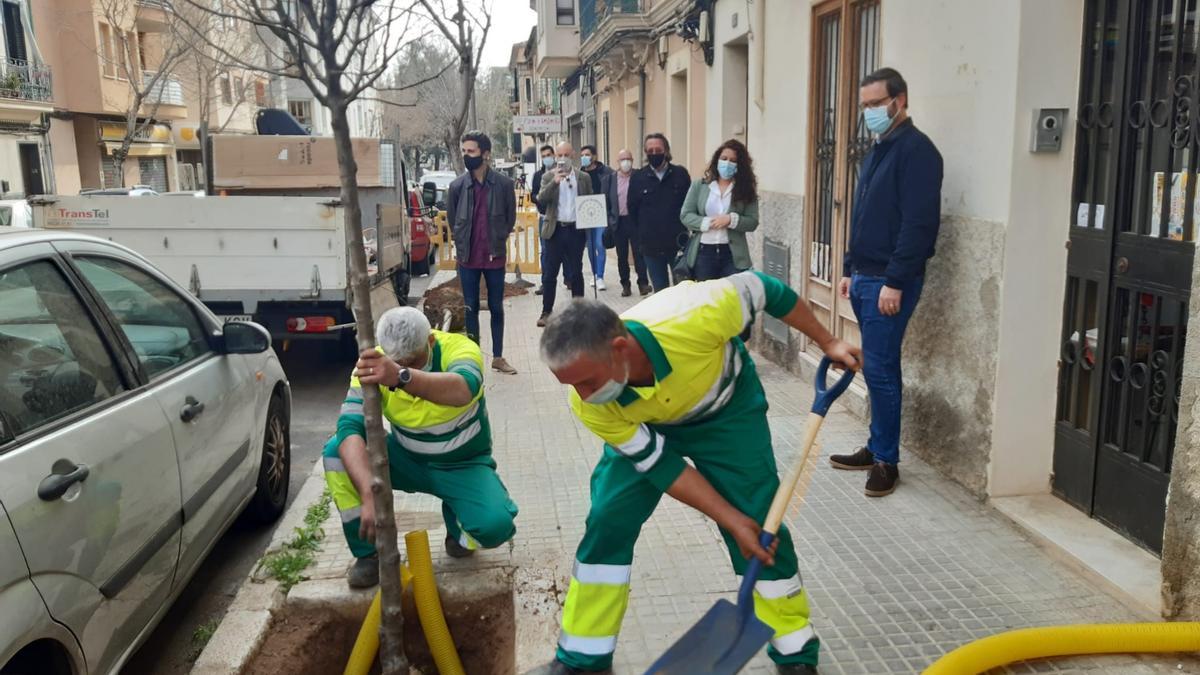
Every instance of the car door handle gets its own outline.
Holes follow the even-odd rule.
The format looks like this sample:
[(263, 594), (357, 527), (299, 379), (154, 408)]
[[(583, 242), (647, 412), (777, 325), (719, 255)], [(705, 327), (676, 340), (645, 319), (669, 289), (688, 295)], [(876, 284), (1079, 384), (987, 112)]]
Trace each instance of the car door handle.
[(185, 400), (185, 404), (181, 410), (180, 417), (183, 422), (188, 423), (193, 421), (202, 414), (205, 408), (204, 404), (197, 401), (194, 397), (188, 396)]
[(68, 488), (76, 483), (83, 482), (89, 476), (89, 469), (86, 465), (67, 462), (64, 467), (56, 463), (55, 471), (65, 471), (65, 473), (52, 473), (44, 478), (38, 485), (37, 493), (39, 498), (45, 501), (53, 501), (59, 499), (67, 492)]

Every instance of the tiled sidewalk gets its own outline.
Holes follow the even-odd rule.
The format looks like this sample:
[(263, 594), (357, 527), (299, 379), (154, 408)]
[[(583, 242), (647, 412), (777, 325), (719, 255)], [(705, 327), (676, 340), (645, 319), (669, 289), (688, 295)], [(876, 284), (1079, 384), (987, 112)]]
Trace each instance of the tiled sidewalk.
[[(1140, 618), (1041, 551), (1000, 515), (908, 454), (902, 466), (902, 482), (895, 495), (874, 501), (862, 495), (865, 473), (832, 471), (823, 457), (853, 449), (866, 438), (865, 424), (836, 406), (820, 434), (821, 458), (805, 499), (794, 504), (787, 521), (796, 539), (803, 575), (812, 600), (814, 623), (823, 641), (822, 674), (917, 673), (945, 652), (968, 641), (1012, 628), (1067, 623), (1133, 621)], [(512, 377), (486, 371), (485, 382), (500, 473), (521, 510), (516, 540), (504, 549), (483, 552), (470, 561), (436, 560), (440, 567), (519, 565), (553, 569), (563, 590), (588, 508), (589, 477), (600, 445), (567, 411), (564, 389), (538, 360), (540, 297), (531, 294), (506, 301), (506, 357), (521, 373)], [(639, 673), (720, 597), (732, 597), (737, 587), (716, 528), (699, 514), (666, 497), (643, 531), (634, 562), (633, 593), (615, 657), (618, 675)], [(811, 396), (811, 386), (762, 358), (756, 359), (771, 404), (770, 421), (781, 468), (795, 460)], [(1014, 666), (1001, 672), (1200, 673), (1200, 662), (1191, 659), (1121, 656), (1080, 658)], [(441, 542), (440, 508), (435, 499), (417, 495), (397, 495), (400, 531), (428, 526), (432, 542)], [(349, 562), (335, 512), (325, 530), (331, 535), (316, 576), (340, 577)], [(620, 311), (638, 298), (621, 299), (611, 259), (610, 289), (599, 296)], [(745, 672), (774, 673), (766, 655), (758, 657)], [(490, 339), (484, 318), (484, 351), (490, 354)], [(545, 644), (546, 659), (553, 655), (553, 643)]]

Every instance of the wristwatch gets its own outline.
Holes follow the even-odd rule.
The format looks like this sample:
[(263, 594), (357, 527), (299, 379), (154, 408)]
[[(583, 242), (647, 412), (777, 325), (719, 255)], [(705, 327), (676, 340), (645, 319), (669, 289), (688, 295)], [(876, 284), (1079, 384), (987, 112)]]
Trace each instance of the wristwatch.
[(412, 373), (410, 369), (406, 367), (402, 367), (399, 371), (398, 378), (398, 384), (394, 387), (390, 387), (394, 391), (398, 389), (403, 390), (411, 381), (412, 377)]

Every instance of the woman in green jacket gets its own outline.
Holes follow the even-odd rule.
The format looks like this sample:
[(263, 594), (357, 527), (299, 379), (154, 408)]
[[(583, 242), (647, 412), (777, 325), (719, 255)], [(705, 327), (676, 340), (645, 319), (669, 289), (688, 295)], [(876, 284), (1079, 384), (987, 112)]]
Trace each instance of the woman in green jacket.
[(686, 251), (687, 261), (695, 280), (700, 281), (725, 277), (753, 267), (745, 234), (757, 229), (759, 218), (757, 187), (752, 161), (744, 144), (732, 139), (722, 144), (714, 153), (703, 177), (692, 184), (681, 211), (681, 221), (691, 232)]

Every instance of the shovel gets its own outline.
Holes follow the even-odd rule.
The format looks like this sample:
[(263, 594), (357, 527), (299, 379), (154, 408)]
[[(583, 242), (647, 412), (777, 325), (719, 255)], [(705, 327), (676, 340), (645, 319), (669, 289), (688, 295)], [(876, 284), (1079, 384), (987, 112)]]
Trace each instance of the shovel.
[[(754, 616), (753, 589), (762, 567), (761, 560), (751, 557), (738, 593), (736, 606), (725, 599), (720, 600), (662, 656), (646, 671), (646, 675), (731, 675), (740, 671), (745, 665), (773, 636), (774, 630)], [(821, 362), (815, 380), (816, 394), (807, 424), (800, 458), (776, 492), (760, 536), (760, 545), (767, 550), (774, 541), (789, 502), (806, 465), (818, 431), (833, 402), (846, 390), (854, 376), (854, 372), (847, 370), (831, 389), (826, 387), (826, 377), (831, 361), (827, 356)]]

